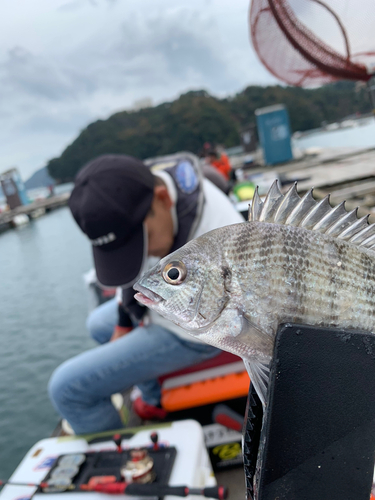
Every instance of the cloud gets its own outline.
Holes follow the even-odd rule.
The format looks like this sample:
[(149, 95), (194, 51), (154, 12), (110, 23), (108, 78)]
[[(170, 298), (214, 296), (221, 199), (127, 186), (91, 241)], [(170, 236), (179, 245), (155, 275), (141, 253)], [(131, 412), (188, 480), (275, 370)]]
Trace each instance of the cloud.
[(2, 86), (5, 91), (13, 94), (28, 95), (38, 99), (55, 101), (64, 99), (69, 89), (69, 83), (64, 76), (64, 71), (49, 61), (46, 61), (39, 57), (36, 57), (25, 48), (17, 46), (11, 49), (8, 53), (8, 59), (0, 67), (1, 82)]
[(215, 34), (210, 28), (210, 19), (191, 13), (184, 17), (187, 22), (180, 26), (181, 13), (175, 12), (167, 18), (161, 16), (142, 19), (138, 16), (122, 22), (115, 37), (108, 43), (105, 36), (91, 37), (73, 51), (53, 60), (34, 55), (24, 47), (17, 46), (9, 50), (7, 59), (0, 67), (0, 77), (2, 86), (11, 91), (43, 101), (73, 101), (107, 89), (121, 94), (133, 88), (142, 89), (146, 92), (152, 92), (154, 86), (173, 84), (204, 84), (209, 87), (225, 86), (238, 83), (235, 77), (228, 72), (225, 66), (225, 62), (212, 42)]
[(93, 7), (98, 7), (102, 2), (114, 5), (118, 0), (74, 0), (64, 3), (56, 9), (60, 12), (68, 12), (66, 13), (74, 12), (88, 4), (89, 5)]
[(128, 0), (120, 2), (116, 0), (82, 0), (60, 1), (60, 6), (51, 8), (49, 0), (36, 0), (27, 14), (29, 22), (25, 25), (15, 6), (12, 12), (13, 23), (21, 23), (0, 36), (0, 84), (2, 91), (2, 106), (0, 112), (0, 147), (2, 163), (5, 169), (9, 164), (18, 164), (25, 176), (42, 166), (47, 159), (58, 156), (88, 123), (99, 118), (105, 118), (114, 112), (131, 107), (133, 101), (147, 97), (158, 103), (175, 98), (182, 92), (202, 88), (221, 96), (233, 93), (253, 82), (274, 81), (258, 63), (249, 45), (247, 22), (247, 0), (189, 0), (173, 4), (167, 0)]
[(69, 13), (77, 10), (83, 7), (83, 2), (80, 0), (77, 0), (73, 1), (65, 3), (57, 8), (58, 11), (63, 12), (69, 12)]
[[(84, 79), (90, 79), (92, 89), (99, 91), (103, 88), (110, 88), (117, 92), (122, 92), (133, 87), (149, 92), (161, 85), (201, 84), (211, 87), (223, 86), (240, 84), (235, 76), (227, 71), (225, 61), (217, 47), (215, 31), (212, 27), (212, 20), (208, 17), (203, 16), (198, 12), (175, 11), (156, 15), (144, 16), (134, 13), (122, 22), (116, 34), (110, 42), (96, 35), (85, 42), (83, 46), (70, 55), (69, 59), (75, 68), (80, 68)], [(66, 67), (66, 74), (71, 73)], [(75, 77), (80, 77), (76, 70)]]

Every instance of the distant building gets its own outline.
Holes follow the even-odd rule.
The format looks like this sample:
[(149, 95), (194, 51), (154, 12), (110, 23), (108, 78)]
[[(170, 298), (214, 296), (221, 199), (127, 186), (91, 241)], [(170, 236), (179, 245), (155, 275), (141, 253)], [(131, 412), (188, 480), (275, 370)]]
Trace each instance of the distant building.
[(0, 174), (0, 181), (3, 192), (6, 198), (6, 201), (10, 209), (16, 208), (22, 205), (26, 205), (29, 201), (27, 197), (25, 187), (17, 168), (13, 168)]

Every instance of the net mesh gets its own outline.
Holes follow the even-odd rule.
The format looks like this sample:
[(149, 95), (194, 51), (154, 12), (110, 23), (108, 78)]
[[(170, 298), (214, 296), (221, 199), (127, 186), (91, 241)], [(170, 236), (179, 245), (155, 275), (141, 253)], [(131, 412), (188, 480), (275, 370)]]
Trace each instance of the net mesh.
[(262, 63), (279, 79), (291, 85), (304, 86), (315, 86), (341, 79), (368, 81), (375, 70), (375, 0), (252, 0), (250, 11), (250, 22), (251, 38), (255, 49)]

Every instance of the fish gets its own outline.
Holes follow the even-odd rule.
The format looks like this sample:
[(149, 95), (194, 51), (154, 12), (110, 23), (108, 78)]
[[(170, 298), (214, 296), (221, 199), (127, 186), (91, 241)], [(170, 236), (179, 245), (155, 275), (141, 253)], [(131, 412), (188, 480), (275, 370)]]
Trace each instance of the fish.
[(257, 189), (251, 204), (247, 221), (219, 228), (200, 236), (164, 258), (134, 285), (137, 300), (183, 328), (197, 339), (241, 357), (256, 391), (265, 407), (276, 333), (280, 324), (295, 323), (324, 327), (337, 327), (343, 329), (357, 329), (371, 333), (375, 333), (375, 225), (369, 223), (367, 216), (358, 219), (357, 210), (347, 211), (344, 202), (334, 207), (330, 204), (329, 195), (320, 201), (315, 200), (312, 189), (301, 197), (298, 193), (296, 183), (283, 195), (275, 181), (263, 202)]

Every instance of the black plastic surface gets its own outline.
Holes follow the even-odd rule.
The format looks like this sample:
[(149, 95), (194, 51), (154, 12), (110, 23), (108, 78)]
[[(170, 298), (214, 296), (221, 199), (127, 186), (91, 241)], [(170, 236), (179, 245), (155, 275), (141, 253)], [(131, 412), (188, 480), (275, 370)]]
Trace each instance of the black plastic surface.
[(265, 437), (262, 466), (258, 488), (258, 500), (353, 500), (369, 500), (374, 470), (375, 431), (375, 336), (357, 332), (297, 325), (283, 325), (277, 335), (269, 389), (266, 425), (262, 432)]
[(257, 457), (261, 432), (262, 426), (263, 408), (260, 400), (253, 386), (251, 384), (250, 386), (247, 403), (246, 412), (247, 417), (244, 422), (243, 437), (243, 457), (245, 474), (246, 492), (246, 496), (248, 500), (253, 500), (254, 496), (254, 488), (253, 488)]
[[(85, 454), (86, 458), (85, 462), (80, 466), (79, 471), (71, 483), (76, 487), (67, 491), (67, 493), (79, 490), (81, 484), (87, 484), (91, 477), (96, 476), (115, 476), (118, 481), (123, 480), (120, 473), (121, 466), (125, 464), (130, 458), (130, 453), (133, 449), (126, 449), (119, 453), (113, 450), (93, 452)], [(162, 485), (167, 485), (173, 466), (177, 452), (176, 447), (160, 447), (157, 451), (150, 448), (146, 449), (154, 462), (153, 470), (155, 474), (155, 479), (153, 484)], [(48, 480), (54, 470), (58, 465), (59, 460), (63, 455), (59, 456), (54, 465), (47, 475), (44, 481)], [(38, 493), (43, 491), (39, 488)]]

